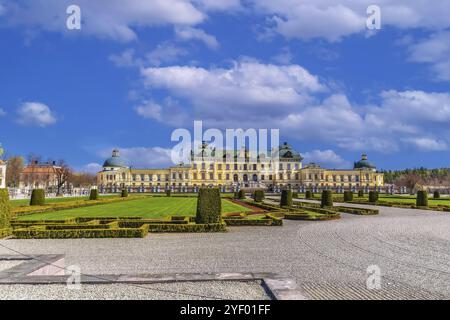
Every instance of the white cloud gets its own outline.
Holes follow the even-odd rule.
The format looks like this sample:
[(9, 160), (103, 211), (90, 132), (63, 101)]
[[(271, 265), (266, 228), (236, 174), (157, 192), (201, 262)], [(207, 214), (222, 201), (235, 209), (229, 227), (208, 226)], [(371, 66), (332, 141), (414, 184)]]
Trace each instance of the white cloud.
[(98, 155), (106, 159), (111, 156), (111, 151), (114, 149), (119, 149), (121, 157), (125, 162), (128, 165), (135, 168), (162, 168), (174, 165), (171, 160), (171, 149), (167, 148), (159, 147), (111, 147), (109, 148), (105, 148), (99, 151)]
[(207, 11), (216, 11), (220, 10), (221, 11), (226, 10), (228, 11), (233, 10), (237, 10), (242, 9), (241, 1), (239, 0), (194, 0), (194, 3), (198, 4), (199, 7)]
[(447, 142), (441, 140), (437, 140), (433, 138), (411, 138), (409, 139), (405, 139), (405, 142), (409, 143), (418, 149), (422, 151), (444, 151), (448, 150), (448, 146)]
[[(154, 0), (150, 1), (134, 0), (129, 0), (125, 2), (121, 0), (79, 0), (75, 3), (80, 6), (83, 21), (81, 35), (92, 35), (104, 38), (109, 38), (121, 41), (131, 41), (137, 38), (135, 27), (151, 27), (157, 25), (195, 25), (203, 22), (206, 17), (205, 13), (196, 8), (192, 1), (186, 0)], [(66, 8), (74, 2), (71, 0), (24, 0), (5, 4), (8, 14), (7, 25), (24, 25), (34, 29), (38, 28), (47, 31), (67, 33), (66, 24), (67, 15)]]
[(98, 172), (102, 170), (103, 168), (101, 164), (97, 163), (90, 163), (85, 165), (78, 171), (82, 172), (91, 173), (93, 174)]
[(436, 80), (446, 81), (450, 81), (450, 31), (442, 32), (432, 34), (427, 39), (422, 39), (415, 43), (409, 45), (410, 61), (429, 64)]
[(164, 89), (177, 98), (186, 99), (191, 102), (195, 110), (195, 114), (203, 118), (221, 122), (225, 119), (242, 119), (243, 114), (250, 116), (247, 120), (252, 121), (253, 117), (259, 118), (262, 114), (267, 117), (278, 116), (280, 108), (285, 112), (296, 108), (311, 100), (310, 93), (324, 91), (326, 87), (321, 83), (317, 77), (312, 75), (305, 69), (297, 65), (280, 66), (250, 61), (240, 61), (235, 63), (230, 69), (216, 68), (208, 69), (186, 66), (175, 66), (159, 68), (143, 68), (141, 72), (145, 85), (149, 88), (158, 89)]
[(48, 106), (42, 103), (36, 102), (26, 102), (21, 105), (18, 109), (18, 117), (17, 122), (23, 125), (27, 125), (43, 127), (54, 124), (57, 120)]
[(136, 67), (140, 66), (142, 62), (141, 60), (136, 58), (135, 55), (135, 51), (132, 49), (128, 49), (119, 54), (113, 54), (109, 56), (109, 60), (113, 62), (117, 67)]
[[(400, 91), (392, 90), (381, 92), (377, 104), (365, 106), (354, 105), (344, 94), (332, 92), (317, 77), (298, 65), (281, 66), (269, 64), (262, 64), (256, 61), (239, 61), (229, 68), (213, 68), (209, 69), (186, 66), (175, 66), (159, 68), (143, 68), (141, 71), (145, 85), (152, 90), (163, 90), (176, 99), (182, 100), (184, 105), (190, 106), (181, 120), (190, 121), (195, 119), (204, 121), (206, 126), (224, 128), (280, 128), (284, 135), (302, 140), (309, 139), (332, 143), (341, 148), (363, 151), (396, 152), (405, 147), (414, 147), (421, 150), (430, 149), (444, 149), (450, 141), (450, 131), (447, 126), (450, 121), (450, 93), (439, 93), (419, 91)], [(148, 108), (148, 115), (142, 109), (140, 114), (167, 124), (174, 113), (161, 113), (162, 108), (156, 108), (152, 103)]]
[(204, 30), (196, 28), (190, 27), (176, 27), (175, 29), (175, 33), (178, 39), (185, 41), (196, 40), (198, 40), (202, 42), (208, 47), (211, 49), (216, 49), (220, 46), (217, 40), (214, 36), (207, 34)]
[(184, 49), (169, 42), (164, 43), (160, 44), (153, 50), (146, 55), (146, 61), (152, 66), (159, 66), (164, 63), (172, 62), (176, 61), (180, 57), (185, 56), (189, 53)]
[(137, 114), (144, 118), (149, 119), (155, 120), (169, 125), (176, 126), (180, 126), (184, 124), (188, 118), (188, 116), (185, 111), (178, 104), (178, 102), (169, 97), (164, 100), (164, 105), (156, 103), (153, 101), (144, 101), (138, 106), (134, 108)]
[(333, 151), (334, 150), (314, 150), (307, 152), (301, 153), (304, 158), (304, 163), (314, 162), (324, 167), (333, 168), (351, 168), (351, 163), (345, 160), (340, 156)]
[(366, 21), (367, 17), (366, 10), (369, 5), (375, 4), (380, 7), (382, 28), (391, 27), (402, 29), (409, 29), (422, 28), (430, 30), (440, 30), (450, 27), (450, 7), (447, 0), (435, 0), (431, 2), (423, 0), (416, 1), (404, 0), (382, 0), (375, 3), (371, 0), (342, 0), (338, 2), (334, 0), (253, 0), (253, 6), (260, 12), (270, 17), (270, 30), (278, 33), (285, 37), (305, 39), (318, 38), (324, 38), (330, 41), (337, 41), (346, 36), (366, 32)]

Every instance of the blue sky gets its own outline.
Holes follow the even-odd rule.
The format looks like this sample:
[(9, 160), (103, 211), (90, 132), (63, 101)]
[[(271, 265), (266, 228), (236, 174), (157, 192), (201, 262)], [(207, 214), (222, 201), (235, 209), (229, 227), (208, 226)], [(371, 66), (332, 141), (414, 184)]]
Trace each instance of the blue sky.
[[(65, 159), (78, 170), (95, 171), (115, 146), (136, 167), (162, 167), (169, 164), (170, 134), (176, 128), (192, 128), (194, 120), (203, 120), (206, 127), (229, 128), (280, 128), (281, 141), (288, 141), (307, 159), (334, 168), (350, 167), (364, 151), (380, 169), (398, 169), (408, 167), (449, 167), (450, 131), (450, 7), (445, 0), (424, 1), (380, 0), (382, 30), (370, 31), (366, 28), (367, 8), (374, 1), (292, 0), (186, 0), (122, 1), (116, 0), (72, 1), (58, 0), (0, 1), (0, 141), (10, 155), (41, 154), (44, 158)], [(66, 8), (72, 4), (80, 5), (82, 21), (81, 30), (68, 30)]]

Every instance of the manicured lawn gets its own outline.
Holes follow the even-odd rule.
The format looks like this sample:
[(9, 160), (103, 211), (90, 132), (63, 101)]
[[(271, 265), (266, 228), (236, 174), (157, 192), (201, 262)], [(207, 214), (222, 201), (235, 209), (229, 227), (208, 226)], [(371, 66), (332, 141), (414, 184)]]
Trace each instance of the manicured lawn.
[[(89, 196), (85, 196), (81, 197), (68, 197), (54, 198), (50, 198), (46, 199), (46, 204), (55, 203), (68, 202), (72, 201), (87, 200), (89, 199)], [(12, 206), (12, 207), (29, 206), (30, 199), (20, 199), (18, 200), (11, 200), (10, 202)], [(118, 197), (118, 195), (108, 195), (104, 196), (100, 196), (99, 199)]]
[[(193, 198), (169, 197), (153, 197), (149, 198), (128, 201), (73, 209), (27, 215), (20, 217), (19, 220), (50, 220), (71, 218), (80, 217), (107, 217), (118, 216), (123, 217), (132, 216), (136, 216), (153, 219), (162, 218), (168, 216), (177, 216), (195, 215), (197, 199)], [(251, 209), (241, 206), (223, 198), (222, 201), (222, 213), (239, 212), (244, 212), (251, 211)]]

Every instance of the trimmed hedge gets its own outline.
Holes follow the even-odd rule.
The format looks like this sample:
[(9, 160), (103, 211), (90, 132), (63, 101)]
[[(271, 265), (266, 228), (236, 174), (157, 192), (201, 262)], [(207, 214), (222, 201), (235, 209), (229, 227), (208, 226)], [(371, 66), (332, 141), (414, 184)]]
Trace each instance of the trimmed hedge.
[(167, 197), (171, 197), (172, 193), (173, 192), (169, 189), (167, 190), (166, 191), (166, 195)]
[(322, 208), (331, 207), (333, 207), (333, 195), (331, 190), (324, 190), (322, 191), (321, 206)]
[(298, 192), (293, 192), (292, 195), (294, 199), (298, 199), (299, 197), (299, 196)]
[(99, 196), (98, 189), (91, 189), (90, 194), (89, 200), (98, 200)]
[(198, 195), (197, 201), (196, 224), (202, 224), (219, 223), (221, 219), (221, 201), (220, 192), (218, 188), (200, 188)]
[[(8, 191), (7, 189), (0, 189), (0, 229), (5, 229), (5, 230), (10, 228), (10, 222), (12, 217)], [(6, 231), (1, 232), (6, 234)]]
[(148, 225), (148, 231), (157, 233), (160, 232), (191, 232), (195, 233), (200, 232), (227, 232), (226, 225), (223, 221), (219, 223), (199, 224), (152, 224)]
[(35, 189), (31, 191), (33, 192), (32, 193), (30, 201), (30, 206), (41, 206), (45, 205), (45, 191), (42, 189)]
[(312, 212), (304, 211), (298, 211), (296, 212), (290, 212), (285, 214), (285, 219), (292, 220), (301, 220), (318, 221), (322, 221), (340, 219), (340, 214), (338, 213), (324, 214), (320, 214)]
[(363, 198), (364, 196), (364, 190), (359, 190), (358, 192), (358, 196), (359, 198)]
[(290, 190), (282, 190), (281, 194), (280, 203), (280, 207), (291, 207), (293, 203), (292, 198), (292, 191)]
[(255, 190), (254, 193), (254, 201), (257, 202), (261, 202), (265, 199), (265, 195), (263, 190)]
[(377, 202), (379, 197), (379, 193), (375, 191), (370, 191), (369, 194), (369, 200), (367, 200), (371, 203), (375, 203)]
[(128, 190), (126, 189), (122, 189), (121, 193), (121, 197), (124, 198), (128, 197), (129, 195)]
[(420, 190), (417, 192), (416, 205), (418, 207), (428, 207), (428, 192), (426, 191)]
[(311, 190), (307, 190), (305, 194), (305, 198), (308, 199), (313, 199), (314, 197), (314, 196)]
[(435, 199), (439, 199), (440, 197), (440, 192), (438, 191), (434, 191), (433, 198)]
[(379, 210), (374, 209), (358, 208), (352, 207), (338, 206), (334, 208), (336, 208), (338, 212), (346, 213), (350, 214), (359, 215), (375, 215), (379, 214)]
[(246, 197), (245, 191), (242, 189), (240, 191), (239, 189), (238, 195), (238, 199), (245, 199)]
[(79, 238), (144, 238), (148, 233), (148, 226), (145, 224), (142, 228), (126, 229), (76, 229), (68, 230), (70, 229), (58, 230), (47, 230), (46, 226), (38, 227), (33, 227), (14, 230), (13, 233), (14, 237), (20, 239), (56, 239)]
[(12, 229), (10, 228), (2, 228), (4, 229), (0, 229), (0, 239), (8, 236), (11, 235)]
[(354, 196), (352, 191), (344, 191), (344, 202), (349, 202), (353, 201)]

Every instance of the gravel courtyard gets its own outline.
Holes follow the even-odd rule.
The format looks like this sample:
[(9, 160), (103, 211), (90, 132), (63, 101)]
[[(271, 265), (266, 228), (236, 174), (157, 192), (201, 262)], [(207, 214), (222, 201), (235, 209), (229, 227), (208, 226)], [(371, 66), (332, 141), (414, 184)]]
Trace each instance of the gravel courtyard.
[[(291, 221), (285, 220), (283, 227), (234, 227), (227, 233), (203, 234), (151, 234), (145, 239), (5, 240), (1, 240), (0, 244), (25, 254), (66, 254), (66, 265), (79, 265), (84, 274), (192, 273), (203, 272), (272, 272), (282, 274), (296, 280), (307, 296), (314, 299), (417, 298), (450, 298), (450, 213), (381, 207), (376, 207), (381, 211), (379, 216), (356, 216), (342, 213), (342, 219), (324, 222)], [(381, 290), (366, 290), (367, 268), (371, 265), (378, 265), (382, 272)], [(0, 246), (0, 254), (15, 254), (6, 248)]]

